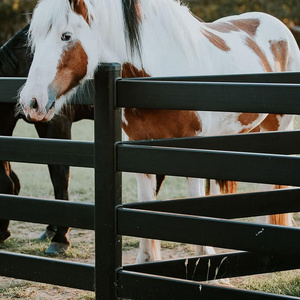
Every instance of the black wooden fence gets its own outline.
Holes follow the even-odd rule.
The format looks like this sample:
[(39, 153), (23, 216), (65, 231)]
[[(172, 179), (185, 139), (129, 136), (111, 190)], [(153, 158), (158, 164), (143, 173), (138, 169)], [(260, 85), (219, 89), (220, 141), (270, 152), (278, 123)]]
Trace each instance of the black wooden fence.
[[(209, 178), (228, 179), (241, 181), (300, 186), (299, 170), (300, 158), (292, 155), (300, 153), (300, 131), (230, 136), (175, 139), (128, 142), (121, 142), (121, 107), (172, 109), (195, 109), (200, 110), (300, 114), (299, 98), (300, 94), (300, 73), (291, 73), (171, 78), (120, 79), (121, 67), (115, 63), (102, 66), (95, 76), (95, 143), (88, 142), (20, 139), (4, 137), (0, 139), (0, 159), (38, 163), (52, 163), (95, 168), (95, 205), (61, 202), (2, 195), (0, 199), (0, 218), (93, 229), (96, 237), (96, 257), (95, 266), (4, 252), (0, 252), (0, 275), (7, 276), (96, 291), (96, 298), (109, 300), (118, 298), (143, 299), (233, 299), (291, 299), (291, 297), (210, 285), (207, 280), (258, 274), (300, 268), (299, 229), (268, 225), (239, 222), (231, 220), (237, 218), (269, 214), (300, 211), (300, 188), (275, 191), (186, 199), (122, 205), (121, 184), (121, 172), (135, 172)], [(234, 253), (133, 265), (123, 266), (121, 240), (123, 235), (221, 247), (240, 251)], [(1, 79), (0, 84), (0, 102), (15, 97), (15, 90), (24, 80)], [(55, 215), (52, 211), (60, 211), (60, 215)]]

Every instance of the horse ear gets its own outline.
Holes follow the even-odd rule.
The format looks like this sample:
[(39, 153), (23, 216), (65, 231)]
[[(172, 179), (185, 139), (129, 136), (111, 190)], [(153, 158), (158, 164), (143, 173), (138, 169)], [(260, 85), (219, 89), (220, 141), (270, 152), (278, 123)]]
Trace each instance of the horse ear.
[(89, 13), (88, 15), (88, 10), (84, 1), (85, 0), (69, 0), (71, 7), (74, 11), (76, 13), (83, 16), (83, 17), (89, 25), (90, 24)]

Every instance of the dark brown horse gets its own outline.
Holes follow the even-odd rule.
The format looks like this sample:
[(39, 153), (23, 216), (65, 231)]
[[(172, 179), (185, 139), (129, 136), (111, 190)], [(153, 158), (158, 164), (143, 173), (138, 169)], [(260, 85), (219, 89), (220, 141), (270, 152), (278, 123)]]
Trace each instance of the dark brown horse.
[[(30, 26), (26, 26), (5, 44), (0, 49), (0, 77), (26, 77), (28, 73), (32, 60), (31, 52), (27, 45), (27, 31)], [(33, 123), (40, 138), (71, 139), (71, 129), (72, 123), (84, 119), (94, 119), (93, 107), (81, 105), (69, 105), (60, 115), (50, 122), (46, 123)], [(69, 166), (48, 165), (51, 179), (54, 189), (55, 199), (68, 200), (69, 196), (68, 192), (70, 171)], [(41, 236), (42, 239), (51, 238), (51, 244), (45, 252), (51, 254), (57, 254), (69, 248), (70, 244), (67, 235), (69, 228), (49, 225)], [(0, 161), (0, 193), (7, 194), (18, 195), (20, 188), (20, 183), (18, 178), (12, 169), (9, 161)], [(0, 135), (11, 136), (18, 120), (21, 118), (27, 122), (29, 121), (20, 114), (15, 115), (15, 104), (11, 103), (0, 103)], [(9, 220), (0, 219), (0, 242), (2, 242), (10, 236), (10, 231), (8, 230)]]

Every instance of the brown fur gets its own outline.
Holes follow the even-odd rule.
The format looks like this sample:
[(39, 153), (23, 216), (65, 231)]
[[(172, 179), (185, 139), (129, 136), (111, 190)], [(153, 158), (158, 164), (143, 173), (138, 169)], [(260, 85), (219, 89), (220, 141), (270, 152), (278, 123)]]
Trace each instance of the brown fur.
[[(258, 113), (243, 113), (238, 116), (238, 121), (243, 125), (241, 126), (246, 126), (246, 127), (251, 124), (258, 119), (259, 115)], [(245, 128), (241, 130), (240, 133), (245, 133), (249, 132), (250, 129)]]
[(275, 71), (286, 71), (288, 68), (288, 44), (286, 40), (281, 40), (279, 41), (269, 41), (270, 45), (271, 51), (273, 54), (275, 62)]
[(210, 179), (206, 179), (206, 182), (205, 195), (208, 196), (210, 195), (210, 189), (211, 191), (210, 186)]
[(55, 78), (52, 84), (54, 88), (58, 88), (57, 99), (63, 95), (68, 93), (72, 88), (76, 87), (85, 76), (87, 71), (88, 59), (87, 55), (79, 41), (76, 41), (70, 48), (63, 52), (60, 62), (57, 68), (57, 73)]
[[(188, 137), (195, 136), (197, 132), (201, 131), (201, 123), (196, 113), (192, 111), (178, 110), (163, 110), (141, 109), (124, 108), (124, 116), (127, 120), (127, 124), (123, 122), (123, 128), (124, 130), (131, 140), (156, 139), (180, 137)], [(144, 69), (138, 70), (136, 67), (129, 63), (125, 63), (122, 67), (122, 77), (126, 78), (145, 77), (150, 77)]]
[(89, 25), (90, 25), (90, 21), (88, 11), (86, 6), (83, 0), (70, 0), (70, 3), (73, 10), (78, 14), (82, 16)]
[(239, 28), (238, 28), (229, 22), (214, 22), (212, 23), (208, 23), (204, 24), (209, 28), (222, 33), (229, 33), (233, 31), (239, 31)]
[[(216, 180), (216, 181), (219, 186), (220, 190), (222, 194), (235, 193), (237, 193), (237, 183), (236, 181), (220, 180)], [(206, 179), (206, 188), (205, 192), (206, 196), (209, 196), (211, 192), (210, 184), (210, 180), (208, 179)]]
[(124, 78), (128, 78), (145, 77), (150, 77), (150, 75), (146, 73), (144, 69), (139, 70), (133, 65), (129, 63), (124, 63), (122, 66), (122, 77)]
[[(269, 218), (269, 223), (272, 224), (276, 225), (287, 226), (292, 225), (290, 224), (289, 223), (289, 217), (288, 219), (289, 214), (276, 214), (274, 215), (270, 215)], [(288, 186), (279, 185), (275, 185), (274, 188), (275, 189), (279, 189), (288, 188)]]
[(174, 110), (162, 110), (140, 109), (136, 109), (124, 108), (124, 115), (128, 123), (127, 124), (123, 123), (123, 128), (124, 130), (131, 140), (157, 139), (195, 136), (197, 132), (201, 131), (201, 124), (196, 113), (192, 111)]
[(266, 56), (261, 49), (254, 40), (249, 37), (247, 38), (246, 39), (246, 43), (249, 48), (252, 49), (259, 58), (266, 72), (272, 72), (272, 69), (268, 61)]
[(235, 193), (237, 192), (237, 183), (236, 181), (220, 180), (216, 180), (217, 184), (219, 184), (220, 190), (222, 194)]
[(203, 35), (216, 47), (225, 52), (230, 51), (230, 47), (226, 44), (225, 40), (218, 36), (206, 30), (202, 30)]
[(254, 37), (258, 28), (260, 25), (260, 20), (256, 19), (241, 19), (239, 20), (235, 20), (231, 21), (232, 24), (241, 30), (245, 32), (251, 36), (252, 37)]
[(282, 114), (269, 114), (265, 120), (260, 124), (261, 128), (268, 131), (276, 131), (278, 130), (280, 125), (279, 122), (278, 117), (282, 117), (284, 115)]
[(254, 132), (260, 132), (261, 130), (262, 129), (266, 131), (276, 131), (278, 130), (280, 125), (279, 122), (278, 117), (281, 117), (285, 115), (281, 114), (269, 114), (263, 121), (260, 125), (251, 130), (252, 134)]
[(258, 28), (261, 22), (257, 19), (241, 19), (239, 20), (235, 20), (228, 22), (221, 22), (207, 23), (206, 26), (211, 29), (218, 31), (222, 33), (229, 33), (233, 31), (243, 31), (252, 37), (254, 37)]

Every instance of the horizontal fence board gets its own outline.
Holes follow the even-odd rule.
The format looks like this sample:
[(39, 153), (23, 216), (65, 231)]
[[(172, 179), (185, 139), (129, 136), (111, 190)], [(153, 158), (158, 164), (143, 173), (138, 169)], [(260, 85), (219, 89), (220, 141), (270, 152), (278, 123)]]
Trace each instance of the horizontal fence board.
[(94, 291), (94, 266), (86, 264), (70, 262), (34, 256), (4, 252), (0, 251), (0, 275), (3, 276), (51, 284), (80, 289)]
[(300, 261), (288, 256), (280, 256), (264, 255), (246, 252), (237, 252), (233, 253), (229, 253), (197, 257), (191, 257), (165, 261), (150, 262), (146, 264), (127, 265), (122, 268), (126, 271), (129, 271), (176, 278), (198, 281), (203, 281), (252, 275), (289, 270), (300, 268)]
[(293, 189), (286, 189), (262, 192), (243, 193), (194, 198), (190, 198), (171, 200), (157, 201), (123, 204), (123, 208), (157, 211), (193, 215), (230, 219), (233, 218), (240, 218), (254, 216), (293, 212), (300, 212), (300, 188), (295, 188)]
[(8, 137), (0, 136), (0, 160), (5, 160), (17, 162), (23, 162), (43, 164), (49, 163), (50, 164), (65, 165), (94, 168), (94, 143), (85, 141), (75, 141), (55, 139), (38, 139), (24, 138)]
[(247, 251), (268, 254), (294, 256), (298, 260), (300, 256), (300, 244), (296, 242), (300, 239), (300, 229), (281, 226), (268, 225), (209, 218), (157, 212), (118, 208), (118, 223), (117, 234), (123, 235), (139, 237), (201, 245), (215, 246), (223, 248)]
[(278, 155), (220, 151), (172, 148), (132, 145), (119, 143), (117, 146), (117, 167), (118, 171), (153, 174), (162, 174), (178, 176), (209, 178), (251, 182), (277, 184), (285, 185), (300, 186), (300, 178), (298, 175), (300, 167), (300, 157)]
[(236, 289), (227, 287), (216, 286), (190, 281), (170, 278), (166, 277), (158, 277), (151, 275), (143, 274), (121, 270), (117, 272), (118, 292), (118, 296), (121, 298), (132, 299), (175, 300), (189, 299), (190, 300), (197, 299), (206, 300), (219, 299), (242, 300), (287, 299), (297, 299), (299, 298), (280, 295), (270, 294), (260, 292)]
[(128, 80), (124, 79), (117, 82), (117, 107), (160, 109), (172, 109), (191, 110), (214, 111), (249, 112), (272, 113), (300, 114), (299, 97), (300, 85), (290, 84), (247, 83), (227, 83), (223, 82), (219, 83), (205, 82), (178, 82), (158, 81)]
[(294, 130), (296, 131), (276, 132), (253, 133), (245, 134), (215, 136), (210, 136), (204, 137), (200, 136), (196, 137), (180, 138), (167, 139), (149, 140), (135, 141), (123, 142), (124, 144), (133, 145), (159, 146), (166, 147), (175, 147), (184, 148), (203, 149), (248, 152), (282, 154), (300, 154), (300, 130)]
[(25, 84), (26, 78), (22, 78), (4, 77), (0, 77), (0, 103), (3, 102), (7, 102), (16, 103), (17, 101), (18, 96), (18, 92), (23, 85)]
[(50, 200), (6, 195), (0, 194), (0, 218), (44, 224), (54, 224), (61, 226), (80, 228), (94, 230), (94, 204), (77, 203), (59, 200)]
[(161, 77), (155, 77), (135, 78), (129, 79), (133, 81), (139, 80), (152, 81), (180, 81), (203, 82), (238, 82), (261, 83), (271, 83), (277, 84), (275, 83), (300, 84), (300, 72), (274, 72), (272, 73), (266, 73), (244, 74), (240, 74), (218, 75), (210, 75), (188, 76), (183, 76)]

